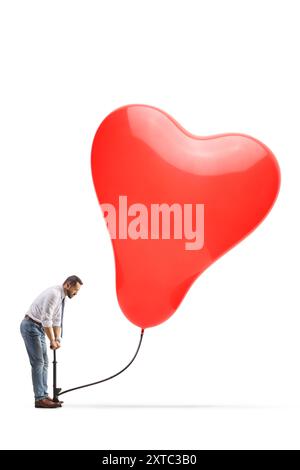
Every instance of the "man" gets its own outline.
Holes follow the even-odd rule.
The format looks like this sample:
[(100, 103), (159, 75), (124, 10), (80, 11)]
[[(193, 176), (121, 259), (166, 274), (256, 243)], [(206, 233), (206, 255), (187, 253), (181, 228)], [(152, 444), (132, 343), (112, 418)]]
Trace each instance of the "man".
[(48, 360), (45, 333), (50, 341), (50, 349), (59, 349), (61, 341), (61, 330), (64, 305), (66, 296), (72, 298), (77, 294), (80, 288), (83, 283), (78, 276), (72, 275), (67, 278), (62, 285), (53, 286), (45, 290), (34, 300), (21, 323), (20, 330), (25, 343), (31, 366), (33, 387), (34, 391), (36, 408), (56, 408), (61, 406), (62, 402), (55, 402), (49, 397), (47, 381), (48, 377)]

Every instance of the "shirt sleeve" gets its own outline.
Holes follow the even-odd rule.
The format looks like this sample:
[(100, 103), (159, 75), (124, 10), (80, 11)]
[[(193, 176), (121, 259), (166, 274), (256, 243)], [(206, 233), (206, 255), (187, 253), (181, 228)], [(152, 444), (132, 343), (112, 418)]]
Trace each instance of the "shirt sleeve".
[(60, 298), (58, 303), (56, 311), (54, 312), (53, 319), (53, 327), (59, 327), (61, 326), (62, 308), (62, 302), (61, 298)]
[(45, 327), (50, 327), (54, 326), (53, 321), (58, 305), (58, 300), (57, 296), (54, 292), (50, 292), (48, 296), (44, 300), (41, 318), (42, 326)]

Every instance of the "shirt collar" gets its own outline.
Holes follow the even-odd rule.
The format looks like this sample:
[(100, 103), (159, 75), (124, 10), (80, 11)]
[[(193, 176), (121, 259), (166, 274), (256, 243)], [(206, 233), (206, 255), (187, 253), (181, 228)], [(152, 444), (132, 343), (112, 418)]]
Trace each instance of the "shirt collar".
[(61, 293), (61, 298), (64, 299), (65, 297), (64, 289), (62, 285), (58, 286), (60, 287)]

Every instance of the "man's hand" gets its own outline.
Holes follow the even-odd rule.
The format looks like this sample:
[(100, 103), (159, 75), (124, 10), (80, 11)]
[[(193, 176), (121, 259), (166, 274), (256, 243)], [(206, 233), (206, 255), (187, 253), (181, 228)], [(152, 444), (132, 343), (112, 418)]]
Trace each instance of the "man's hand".
[(60, 349), (60, 343), (58, 341), (52, 340), (50, 342), (50, 348), (54, 350), (58, 349), (59, 347)]

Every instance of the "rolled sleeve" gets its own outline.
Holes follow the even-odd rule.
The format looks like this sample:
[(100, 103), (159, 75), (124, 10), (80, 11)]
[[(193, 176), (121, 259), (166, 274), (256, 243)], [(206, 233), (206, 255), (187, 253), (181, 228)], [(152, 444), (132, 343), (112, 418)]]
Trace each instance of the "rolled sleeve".
[(59, 307), (57, 313), (54, 315), (53, 320), (53, 325), (51, 326), (56, 327), (60, 327), (61, 325), (61, 307)]
[(50, 294), (45, 299), (43, 305), (42, 316), (41, 320), (43, 328), (44, 327), (50, 327), (54, 326), (53, 321), (57, 307), (57, 297), (54, 292)]

